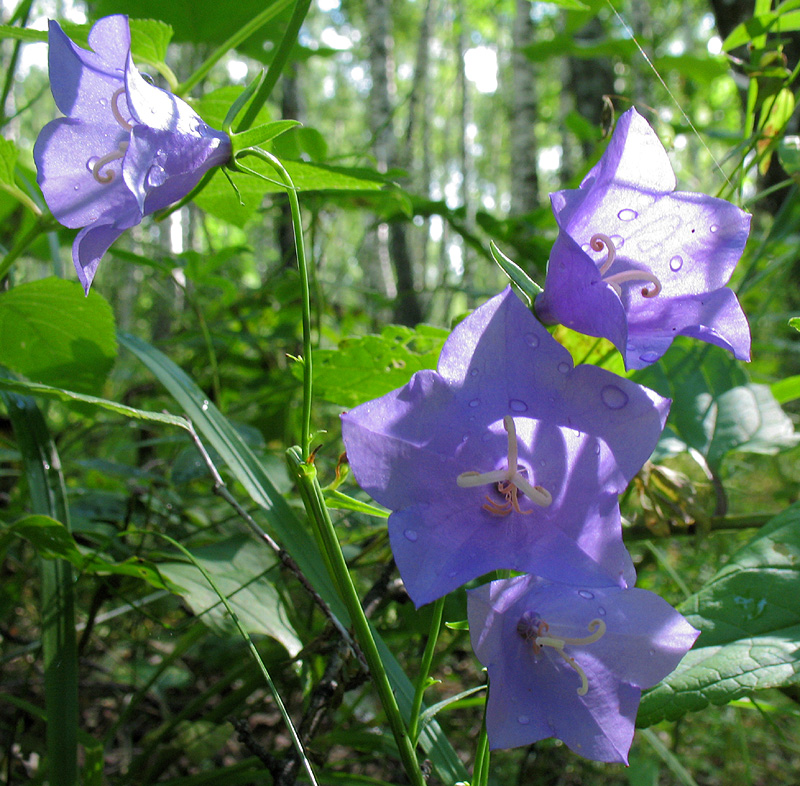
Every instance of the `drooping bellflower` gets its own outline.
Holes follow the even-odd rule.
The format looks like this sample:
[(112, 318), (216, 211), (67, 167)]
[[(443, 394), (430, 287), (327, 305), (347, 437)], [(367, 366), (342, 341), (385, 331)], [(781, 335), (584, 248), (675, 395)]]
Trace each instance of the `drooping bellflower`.
[(88, 35), (92, 52), (76, 46), (53, 20), (49, 27), (49, 70), (52, 92), (59, 110), (67, 116), (52, 121), (43, 128), (34, 147), (34, 157), (44, 197), (57, 221), (70, 228), (82, 227), (73, 244), (73, 260), (80, 280), (87, 294), (103, 254), (125, 230), (139, 223), (144, 216), (169, 205), (188, 194), (208, 170), (229, 160), (231, 147), (228, 135), (210, 128), (184, 101), (148, 82), (135, 67), (130, 52), (130, 32), (127, 16), (117, 15), (99, 19)]
[(726, 286), (746, 244), (751, 217), (725, 200), (697, 193), (675, 192), (676, 180), (665, 150), (649, 124), (632, 108), (620, 117), (607, 149), (577, 189), (559, 191), (550, 196), (560, 232), (550, 255), (544, 292), (536, 298), (536, 314), (546, 323), (561, 323), (585, 334), (607, 338), (619, 349), (629, 369), (643, 368), (661, 357), (677, 335), (685, 335), (727, 348), (740, 360), (750, 360), (750, 334), (747, 320), (733, 291)]
[(626, 763), (642, 689), (651, 687), (673, 671), (699, 634), (676, 610), (655, 594), (645, 590), (614, 587), (584, 587), (550, 582), (533, 576), (522, 576), (507, 580), (498, 580), (468, 591), (468, 616), (473, 649), (488, 671), (489, 687), (486, 721), (489, 744), (492, 749), (526, 745), (551, 736), (560, 739), (575, 752), (589, 759)]
[(409, 594), (418, 607), (489, 571), (508, 568), (581, 584), (628, 586), (636, 580), (630, 558), (622, 543), (617, 496), (651, 453), (661, 433), (670, 403), (651, 391), (595, 366), (574, 366), (568, 351), (559, 345), (508, 287), (461, 322), (444, 344), (437, 370), (416, 372), (407, 385), (342, 415), (342, 430), (348, 458), (358, 483), (376, 500), (393, 511), (388, 522), (392, 551)]

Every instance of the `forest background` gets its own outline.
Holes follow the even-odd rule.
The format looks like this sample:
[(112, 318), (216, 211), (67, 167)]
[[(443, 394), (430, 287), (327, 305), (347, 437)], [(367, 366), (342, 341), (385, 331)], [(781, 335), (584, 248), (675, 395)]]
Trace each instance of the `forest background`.
[[(7, 783), (56, 783), (48, 727), (73, 724), (83, 784), (291, 783), (306, 776), (260, 670), (197, 565), (212, 575), (253, 637), (323, 784), (402, 783), (393, 740), (368, 682), (340, 639), (275, 555), (248, 532), (248, 514), (299, 558), (285, 523), (305, 518), (282, 454), (300, 438), (302, 385), (301, 286), (285, 189), (233, 175), (238, 191), (218, 172), (196, 200), (158, 221), (145, 220), (107, 253), (88, 299), (75, 283), (69, 250), (74, 233), (53, 222), (36, 187), (31, 151), (39, 130), (56, 115), (46, 69), (46, 18), (57, 18), (79, 43), (89, 21), (114, 12), (149, 21), (134, 28), (136, 61), (164, 85), (200, 74), (189, 90), (193, 106), (214, 128), (258, 72), (283, 58), (257, 122), (300, 120), (269, 144), (298, 185), (312, 279), (316, 466), (324, 486), (338, 479), (341, 411), (404, 384), (414, 370), (433, 367), (451, 326), (508, 283), (490, 251), (490, 240), (541, 284), (556, 228), (547, 193), (577, 185), (602, 152), (615, 117), (635, 104), (668, 148), (680, 189), (721, 195), (753, 213), (752, 238), (732, 281), (752, 324), (754, 361), (745, 367), (715, 349), (679, 341), (653, 370), (635, 377), (676, 400), (666, 438), (623, 499), (626, 534), (642, 585), (685, 610), (714, 606), (737, 633), (707, 673), (673, 685), (680, 701), (656, 689), (643, 702), (629, 768), (587, 762), (554, 741), (493, 755), (490, 782), (529, 784), (795, 784), (800, 770), (800, 693), (797, 686), (800, 610), (775, 599), (797, 596), (800, 546), (796, 420), (800, 391), (798, 337), (789, 320), (797, 313), (800, 142), (794, 108), (800, 41), (800, 2), (709, 2), (413, 0), (174, 2), (103, 0), (94, 3), (3, 1), (0, 49), (0, 248), (5, 290), (0, 297), (0, 363), (18, 378), (2, 381), (5, 414), (0, 422), (0, 665), (0, 768)], [(412, 682), (431, 627), (431, 609), (413, 610), (392, 563), (384, 521), (348, 479), (326, 492), (339, 536), (371, 621)], [(438, 712), (429, 728), (432, 783), (468, 780), (482, 718), (484, 676), (469, 647), (463, 590), (449, 596), (430, 672), (437, 681), (425, 695)], [(63, 580), (74, 594), (78, 700), (59, 721), (46, 697), (47, 629), (41, 590)], [(555, 335), (576, 358), (625, 374), (612, 346), (557, 328)], [(778, 515), (788, 535), (770, 552), (748, 543)], [(206, 463), (179, 414), (189, 415), (207, 448)], [(281, 45), (300, 8), (305, 14), (293, 47)], [(713, 590), (740, 569), (749, 571), (746, 582)], [(216, 488), (208, 463), (221, 471), (230, 490)], [(194, 563), (159, 535), (165, 533), (193, 553)], [(230, 47), (229, 40), (255, 19), (253, 32)]]

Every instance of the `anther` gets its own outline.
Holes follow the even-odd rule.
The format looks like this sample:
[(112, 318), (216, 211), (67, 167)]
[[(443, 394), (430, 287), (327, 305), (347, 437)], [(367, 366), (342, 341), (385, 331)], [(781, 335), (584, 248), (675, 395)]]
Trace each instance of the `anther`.
[(608, 251), (607, 259), (601, 264), (599, 270), (604, 282), (610, 285), (617, 295), (621, 297), (621, 289), (620, 284), (630, 281), (641, 281), (648, 282), (654, 286), (649, 290), (646, 286), (641, 289), (641, 295), (646, 298), (656, 297), (662, 290), (661, 282), (656, 276), (648, 272), (634, 269), (618, 273), (605, 277), (605, 273), (609, 270), (616, 258), (616, 247), (610, 237), (600, 233), (592, 235), (589, 245), (595, 251), (602, 251), (605, 247)]
[(134, 127), (123, 117), (118, 107), (118, 98), (126, 92), (124, 87), (116, 90), (111, 99), (110, 104), (113, 116), (118, 123), (124, 130), (129, 131)]
[(98, 159), (92, 166), (92, 174), (96, 181), (103, 184), (107, 184), (113, 181), (115, 177), (115, 172), (111, 168), (101, 173), (101, 169), (113, 161), (123, 158), (127, 150), (128, 145), (128, 141), (122, 141), (114, 152), (108, 154)]
[(523, 492), (536, 506), (547, 507), (552, 503), (552, 495), (540, 485), (533, 486), (523, 475), (526, 470), (518, 465), (518, 450), (514, 420), (511, 416), (506, 416), (503, 422), (508, 435), (507, 469), (481, 473), (470, 471), (462, 473), (456, 479), (458, 487), (467, 488), (495, 484), (498, 492), (504, 497), (505, 503), (498, 504), (487, 495), (487, 503), (481, 507), (491, 514), (503, 516), (510, 514), (512, 510), (523, 515), (531, 514), (532, 510), (522, 510), (519, 505), (518, 492)]

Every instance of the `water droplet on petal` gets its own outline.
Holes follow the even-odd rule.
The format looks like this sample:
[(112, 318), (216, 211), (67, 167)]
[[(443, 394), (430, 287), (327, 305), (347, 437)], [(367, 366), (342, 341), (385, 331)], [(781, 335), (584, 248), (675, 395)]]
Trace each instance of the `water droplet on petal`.
[(530, 718), (524, 714), (520, 714), (517, 719), (518, 723), (522, 725), (526, 725), (530, 723)]
[(78, 191), (80, 190), (80, 186), (79, 184), (75, 184), (73, 187), (74, 191)]
[(146, 177), (146, 183), (148, 187), (153, 188), (161, 186), (166, 181), (167, 177), (165, 170), (159, 164), (155, 164), (149, 168)]
[(596, 444), (594, 448), (595, 455), (600, 455), (601, 449), (599, 444)]
[(493, 436), (491, 432), (487, 431), (483, 433), (481, 437), (481, 441), (485, 443), (491, 441)]
[(470, 375), (474, 377), (478, 375), (479, 373), (479, 369), (475, 368), (474, 368), (470, 370)]
[(101, 98), (98, 102), (100, 106), (105, 107), (109, 104), (105, 98)]
[(560, 373), (565, 374), (569, 373), (571, 369), (570, 363), (566, 362), (562, 362), (558, 364), (557, 368)]
[(405, 529), (404, 534), (405, 538), (412, 543), (417, 541), (418, 537), (418, 533), (412, 529)]
[(648, 351), (640, 355), (640, 360), (645, 363), (652, 363), (656, 361), (659, 357), (658, 353), (652, 351)]
[(476, 399), (470, 400), (468, 405), (473, 408), (478, 407), (480, 403), (480, 399), (478, 398), (474, 398)]
[(715, 233), (718, 231), (719, 227), (718, 225), (714, 224), (710, 226), (710, 232)]
[(526, 412), (528, 408), (526, 403), (518, 399), (511, 399), (509, 402), (509, 407), (511, 411), (519, 413)]
[(591, 249), (590, 245), (587, 243), (583, 243), (585, 244), (581, 244), (581, 248), (585, 253), (589, 253)]
[(656, 653), (655, 649), (651, 649), (650, 648), (649, 653), (653, 657)]
[(616, 410), (623, 408), (628, 402), (628, 395), (618, 387), (614, 385), (606, 385), (601, 392), (601, 398), (603, 402), (609, 409)]
[(606, 614), (607, 613), (605, 608), (601, 606), (601, 607), (598, 608), (598, 614), (601, 616), (605, 616)]
[(629, 208), (625, 208), (618, 212), (618, 218), (623, 221), (630, 221), (635, 219), (639, 216), (637, 212)]
[(683, 258), (679, 255), (674, 255), (670, 260), (669, 264), (670, 268), (673, 272), (677, 272), (681, 269), (683, 264)]
[(539, 338), (533, 333), (527, 333), (523, 336), (525, 341), (530, 347), (534, 348), (538, 347), (539, 343)]
[(621, 235), (615, 234), (610, 236), (611, 241), (612, 241), (617, 249), (621, 248), (625, 244), (625, 239)]
[(591, 592), (587, 590), (579, 590), (578, 595), (583, 598), (589, 600), (594, 599), (594, 594)]

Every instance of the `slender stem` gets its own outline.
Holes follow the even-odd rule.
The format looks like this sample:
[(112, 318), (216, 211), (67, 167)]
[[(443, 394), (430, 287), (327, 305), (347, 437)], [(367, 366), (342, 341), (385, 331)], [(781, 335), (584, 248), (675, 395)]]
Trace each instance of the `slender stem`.
[(275, 17), (290, 4), (292, 0), (276, 0), (273, 4), (257, 15), (219, 46), (189, 78), (175, 88), (174, 93), (180, 96), (185, 95), (208, 74), (208, 73), (230, 50), (234, 49)]
[[(310, 441), (312, 390), (313, 386), (312, 363), (311, 318), (309, 272), (305, 254), (303, 230), (297, 191), (289, 174), (276, 157), (260, 148), (247, 148), (239, 153), (240, 156), (254, 155), (272, 166), (281, 178), (288, 194), (292, 219), (296, 253), (301, 282), (302, 296), (303, 364), (303, 394), (301, 436), (301, 447), (304, 460), (310, 458)], [(249, 173), (263, 177), (252, 169), (246, 168)]]
[(397, 745), (400, 757), (409, 779), (414, 786), (424, 786), (424, 781), (411, 740), (408, 734), (386, 671), (370, 627), (348, 569), (319, 483), (314, 465), (302, 459), (299, 449), (295, 447), (287, 451), (287, 459), (310, 519), (317, 530), (326, 550), (333, 573), (332, 577), (340, 591), (347, 608), (355, 634), (367, 660), (372, 678)]
[(490, 754), (486, 729), (485, 716), (476, 747), (476, 753), (473, 773), (472, 786), (487, 786), (488, 782), (489, 764)]
[(237, 132), (241, 132), (249, 128), (255, 120), (261, 108), (268, 99), (286, 63), (297, 38), (301, 26), (309, 10), (311, 0), (297, 0), (291, 17), (283, 37), (270, 64), (266, 75), (237, 128)]
[(428, 686), (428, 682), (431, 665), (440, 629), (445, 599), (443, 597), (436, 600), (433, 607), (433, 614), (426, 644), (422, 659), (411, 710), (408, 734), (412, 744), (416, 745), (419, 735), (420, 712), (425, 691)]

